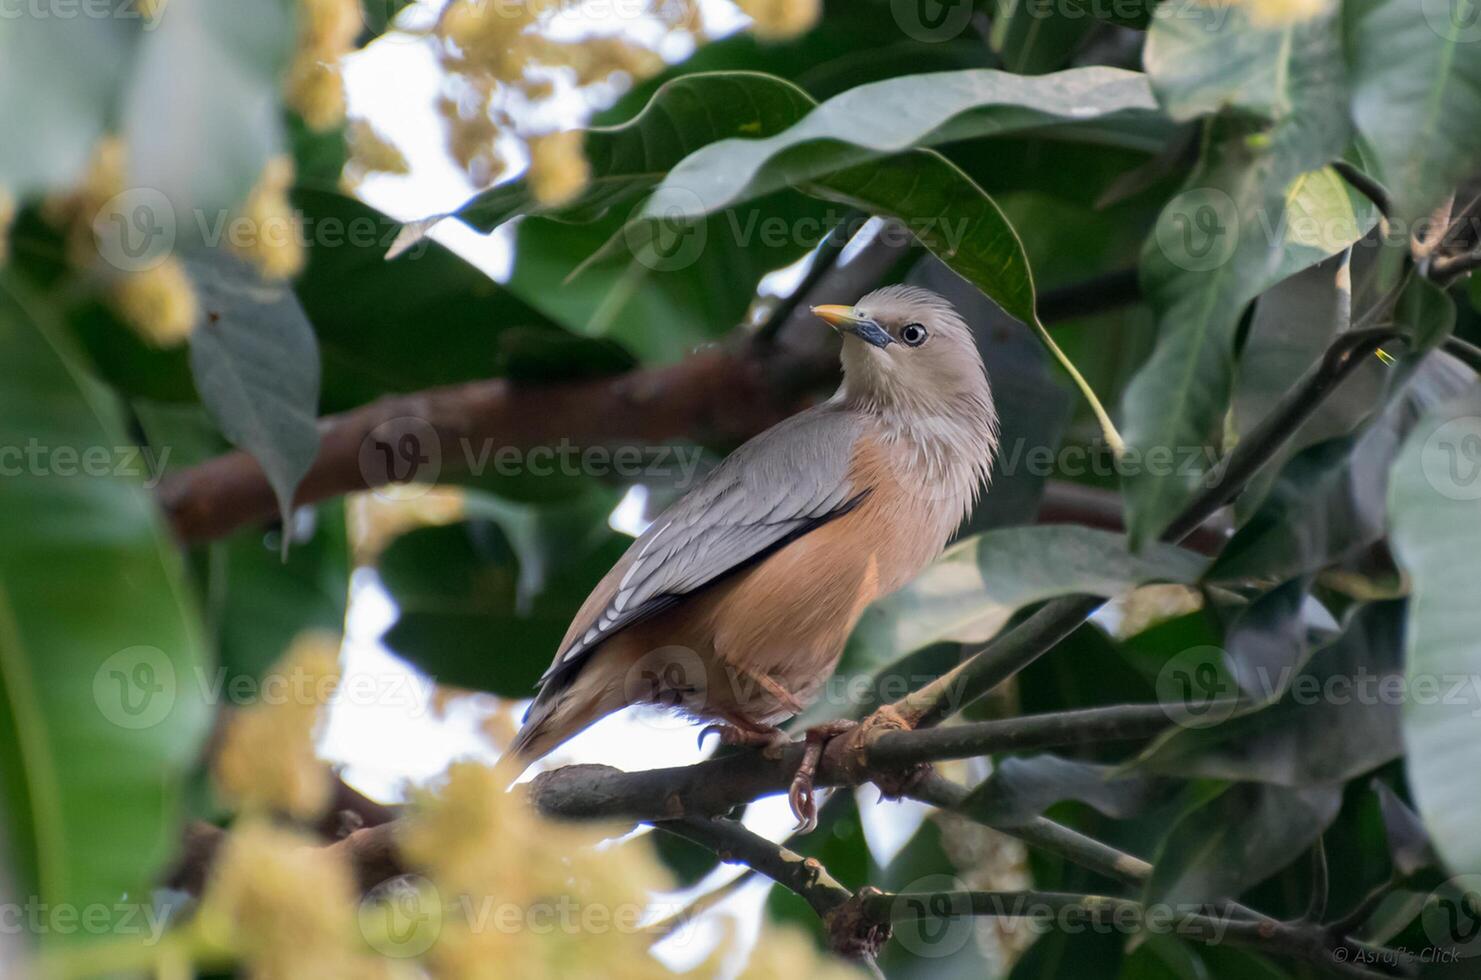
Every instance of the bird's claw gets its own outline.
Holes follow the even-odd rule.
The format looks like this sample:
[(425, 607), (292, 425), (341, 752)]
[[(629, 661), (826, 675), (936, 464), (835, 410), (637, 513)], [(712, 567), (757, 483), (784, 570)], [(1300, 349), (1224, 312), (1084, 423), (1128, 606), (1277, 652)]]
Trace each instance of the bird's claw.
[(779, 755), (781, 748), (786, 745), (788, 740), (785, 734), (777, 730), (754, 730), (723, 723), (713, 723), (702, 728), (698, 735), (697, 744), (702, 751), (706, 737), (712, 734), (717, 735), (721, 746), (738, 746), (759, 748), (769, 757)]
[(809, 833), (818, 826), (818, 811), (814, 790), (814, 781), (827, 743), (833, 738), (855, 728), (857, 723), (850, 721), (835, 721), (809, 728), (804, 735), (804, 753), (789, 788), (788, 799), (793, 813), (799, 822), (793, 833)]

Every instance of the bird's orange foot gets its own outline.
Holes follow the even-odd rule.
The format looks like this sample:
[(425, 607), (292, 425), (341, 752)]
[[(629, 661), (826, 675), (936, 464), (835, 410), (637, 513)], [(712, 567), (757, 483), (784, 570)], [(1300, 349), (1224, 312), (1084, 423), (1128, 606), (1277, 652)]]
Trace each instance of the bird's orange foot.
[(790, 785), (788, 797), (792, 812), (799, 822), (794, 832), (809, 833), (817, 827), (818, 811), (814, 793), (814, 782), (822, 756), (828, 742), (833, 738), (851, 731), (857, 727), (858, 723), (850, 720), (836, 720), (808, 728), (804, 735), (804, 754)]
[(703, 748), (705, 738), (712, 734), (718, 735), (720, 746), (737, 746), (759, 748), (768, 758), (778, 758), (789, 741), (788, 736), (778, 728), (748, 728), (727, 724), (709, 724), (701, 730), (698, 737), (698, 745)]

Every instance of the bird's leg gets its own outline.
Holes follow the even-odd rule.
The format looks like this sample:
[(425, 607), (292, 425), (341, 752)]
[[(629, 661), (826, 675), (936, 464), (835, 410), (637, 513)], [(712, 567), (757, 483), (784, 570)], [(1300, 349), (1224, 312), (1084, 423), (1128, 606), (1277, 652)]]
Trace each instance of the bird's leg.
[(698, 744), (702, 748), (706, 737), (712, 734), (718, 735), (721, 746), (738, 746), (758, 748), (769, 758), (778, 758), (790, 740), (786, 733), (774, 726), (759, 726), (751, 724), (716, 723), (705, 726), (699, 733)]
[(792, 811), (799, 821), (796, 832), (809, 833), (817, 827), (818, 812), (814, 794), (814, 782), (824, 749), (831, 739), (855, 729), (859, 723), (851, 720), (840, 719), (820, 724), (807, 729), (804, 734), (804, 754), (790, 785), (788, 797)]

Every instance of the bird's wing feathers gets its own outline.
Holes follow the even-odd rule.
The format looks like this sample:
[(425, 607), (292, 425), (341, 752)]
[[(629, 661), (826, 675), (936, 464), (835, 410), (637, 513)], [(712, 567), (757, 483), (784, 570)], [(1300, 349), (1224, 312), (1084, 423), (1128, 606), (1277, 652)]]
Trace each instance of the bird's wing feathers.
[(849, 475), (854, 446), (864, 426), (860, 417), (827, 403), (790, 418), (743, 445), (645, 531), (597, 587), (580, 612), (542, 683), (559, 674), (571, 674), (597, 644), (617, 631), (667, 608), (680, 598), (757, 559), (853, 508), (869, 488), (852, 486)]

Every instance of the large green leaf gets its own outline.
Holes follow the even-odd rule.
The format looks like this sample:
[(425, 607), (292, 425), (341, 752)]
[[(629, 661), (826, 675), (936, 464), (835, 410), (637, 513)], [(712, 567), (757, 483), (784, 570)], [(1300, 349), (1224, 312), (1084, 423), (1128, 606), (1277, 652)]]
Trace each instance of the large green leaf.
[(0, 91), (7, 94), (0, 102), (0, 183), (14, 194), (71, 186), (83, 173), (92, 148), (110, 120), (116, 97), (141, 35), (142, 17), (132, 5), (122, 9), (132, 16), (58, 16), (58, 11), (39, 4), (12, 7), (0, 21)]
[(1411, 613), (1405, 639), (1407, 697), (1401, 719), (1408, 751), (1408, 775), (1415, 802), (1442, 857), (1455, 873), (1481, 873), (1481, 836), (1476, 833), (1475, 816), (1481, 809), (1481, 786), (1468, 775), (1474, 771), (1473, 751), (1481, 732), (1481, 697), (1473, 679), (1481, 675), (1481, 660), (1476, 639), (1481, 633), (1481, 605), (1476, 602), (1475, 569), (1481, 550), (1481, 524), (1474, 520), (1481, 495), (1481, 394), (1474, 388), (1466, 395), (1431, 412), (1414, 430), (1394, 464), (1388, 492), (1394, 554), (1412, 581)]
[(1096, 21), (1083, 6), (1072, 3), (1055, 3), (1044, 0), (999, 0), (989, 39), (994, 50), (1001, 56), (1004, 68), (1015, 73), (1029, 75), (1040, 74), (1063, 67), (1096, 25)]
[(1156, 856), (1153, 873), (1144, 890), (1145, 902), (1173, 905), (1195, 905), (1223, 898), (1232, 898), (1288, 865), (1314, 842), (1337, 815), (1342, 798), (1339, 786), (1310, 786), (1296, 789), (1255, 783), (1237, 783), (1229, 786), (1209, 801), (1190, 810), (1173, 825)]
[(688, 157), (671, 171), (644, 208), (644, 216), (653, 219), (694, 218), (793, 185), (911, 149), (988, 135), (1074, 124), (1076, 136), (1155, 150), (1162, 145), (1166, 129), (1158, 123), (1146, 78), (1139, 73), (1098, 67), (1069, 70), (1041, 77), (1025, 77), (989, 69), (915, 75), (859, 86), (821, 104), (794, 126), (764, 139), (734, 139), (715, 143)]
[[(7, 861), (16, 891), (56, 909), (101, 910), (106, 917), (126, 914), (125, 893), (137, 903), (177, 844), (181, 777), (196, 761), (209, 716), (198, 678), (206, 664), (194, 607), (184, 593), (178, 559), (144, 488), (140, 464), (113, 400), (89, 377), (52, 316), (10, 282), (0, 280), (0, 446), (37, 448), (35, 453), (0, 451), (7, 471), (0, 481), (0, 791)], [(69, 939), (51, 932), (47, 941)]]
[[(1353, 194), (1326, 164), (1346, 147), (1340, 46), (1331, 13), (1279, 29), (1254, 30), (1240, 8), (1161, 6), (1149, 33), (1147, 65), (1160, 101), (1176, 116), (1189, 117), (1223, 107), (1231, 112), (1209, 124), (1198, 168), (1162, 213), (1142, 255), (1142, 286), (1159, 319), (1157, 348), (1124, 394), (1126, 439), (1133, 452), (1123, 477), (1131, 540), (1138, 547), (1155, 537), (1196, 492), (1217, 455), (1218, 433), (1229, 401), (1235, 332), (1246, 305), (1269, 286), (1342, 249), (1361, 236), (1375, 219), (1367, 202)], [(1190, 465), (1167, 471), (1146, 459), (1151, 452), (1189, 459)]]
[(1378, 162), (1379, 175), (1393, 196), (1397, 217), (1409, 221), (1426, 216), (1462, 178), (1473, 175), (1481, 164), (1481, 59), (1476, 50), (1481, 38), (1481, 7), (1476, 0), (1350, 0), (1344, 6), (1352, 92), (1352, 118)]

